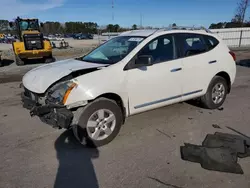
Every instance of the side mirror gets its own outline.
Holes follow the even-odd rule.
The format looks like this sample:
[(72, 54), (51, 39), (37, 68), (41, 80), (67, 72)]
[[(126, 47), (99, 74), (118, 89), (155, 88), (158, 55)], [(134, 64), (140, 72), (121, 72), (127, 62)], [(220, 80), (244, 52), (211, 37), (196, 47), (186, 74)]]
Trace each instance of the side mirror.
[(41, 27), (43, 28), (44, 25), (41, 21), (40, 26)]
[(10, 29), (11, 28), (12, 28), (14, 24), (13, 22), (9, 22)]
[(142, 55), (138, 57), (135, 61), (135, 63), (136, 67), (149, 66), (153, 65), (153, 57), (149, 55)]

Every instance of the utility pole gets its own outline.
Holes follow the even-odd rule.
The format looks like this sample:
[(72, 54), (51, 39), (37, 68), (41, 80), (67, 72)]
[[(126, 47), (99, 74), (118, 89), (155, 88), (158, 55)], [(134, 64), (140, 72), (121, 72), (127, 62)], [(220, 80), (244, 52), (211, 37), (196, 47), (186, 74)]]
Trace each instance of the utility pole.
[(114, 0), (112, 0), (112, 21), (114, 21)]
[(142, 12), (140, 15), (140, 27), (142, 30)]

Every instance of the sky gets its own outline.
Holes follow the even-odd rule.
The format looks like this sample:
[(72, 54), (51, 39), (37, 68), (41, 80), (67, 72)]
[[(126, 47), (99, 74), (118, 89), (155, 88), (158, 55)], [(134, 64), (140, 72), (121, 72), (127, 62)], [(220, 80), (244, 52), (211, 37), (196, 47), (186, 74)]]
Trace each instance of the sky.
[[(16, 16), (25, 17), (33, 17), (37, 18), (41, 21), (58, 21), (62, 22), (71, 21), (90, 21), (95, 22), (99, 25), (114, 24), (118, 24), (124, 27), (130, 27), (134, 24), (140, 25), (142, 16), (142, 26), (153, 26), (158, 27), (167, 26), (173, 23), (184, 26), (203, 26), (207, 27), (212, 23), (230, 21), (234, 15), (238, 0), (114, 0), (114, 7), (112, 10), (112, 0), (0, 0), (1, 4), (0, 19), (4, 19), (13, 20)], [(250, 6), (247, 12), (247, 18), (250, 18)], [(112, 18), (112, 14), (114, 15), (114, 19)]]

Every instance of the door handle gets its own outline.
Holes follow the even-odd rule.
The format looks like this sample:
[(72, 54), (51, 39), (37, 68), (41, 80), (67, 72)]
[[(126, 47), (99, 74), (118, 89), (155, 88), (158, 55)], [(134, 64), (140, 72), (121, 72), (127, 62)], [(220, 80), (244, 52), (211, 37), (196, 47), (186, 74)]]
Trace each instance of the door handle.
[(176, 69), (172, 69), (171, 72), (176, 72), (182, 70), (182, 68), (174, 68)]
[(217, 63), (217, 60), (213, 60), (215, 61), (210, 61), (209, 64)]

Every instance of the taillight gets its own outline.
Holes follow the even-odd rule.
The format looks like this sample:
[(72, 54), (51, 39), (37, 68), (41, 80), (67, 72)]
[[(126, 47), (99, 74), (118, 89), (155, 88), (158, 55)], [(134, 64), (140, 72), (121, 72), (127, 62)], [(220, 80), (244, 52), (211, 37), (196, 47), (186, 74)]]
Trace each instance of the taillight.
[(234, 52), (231, 51), (229, 52), (232, 57), (233, 57), (234, 61), (236, 61), (236, 56)]

